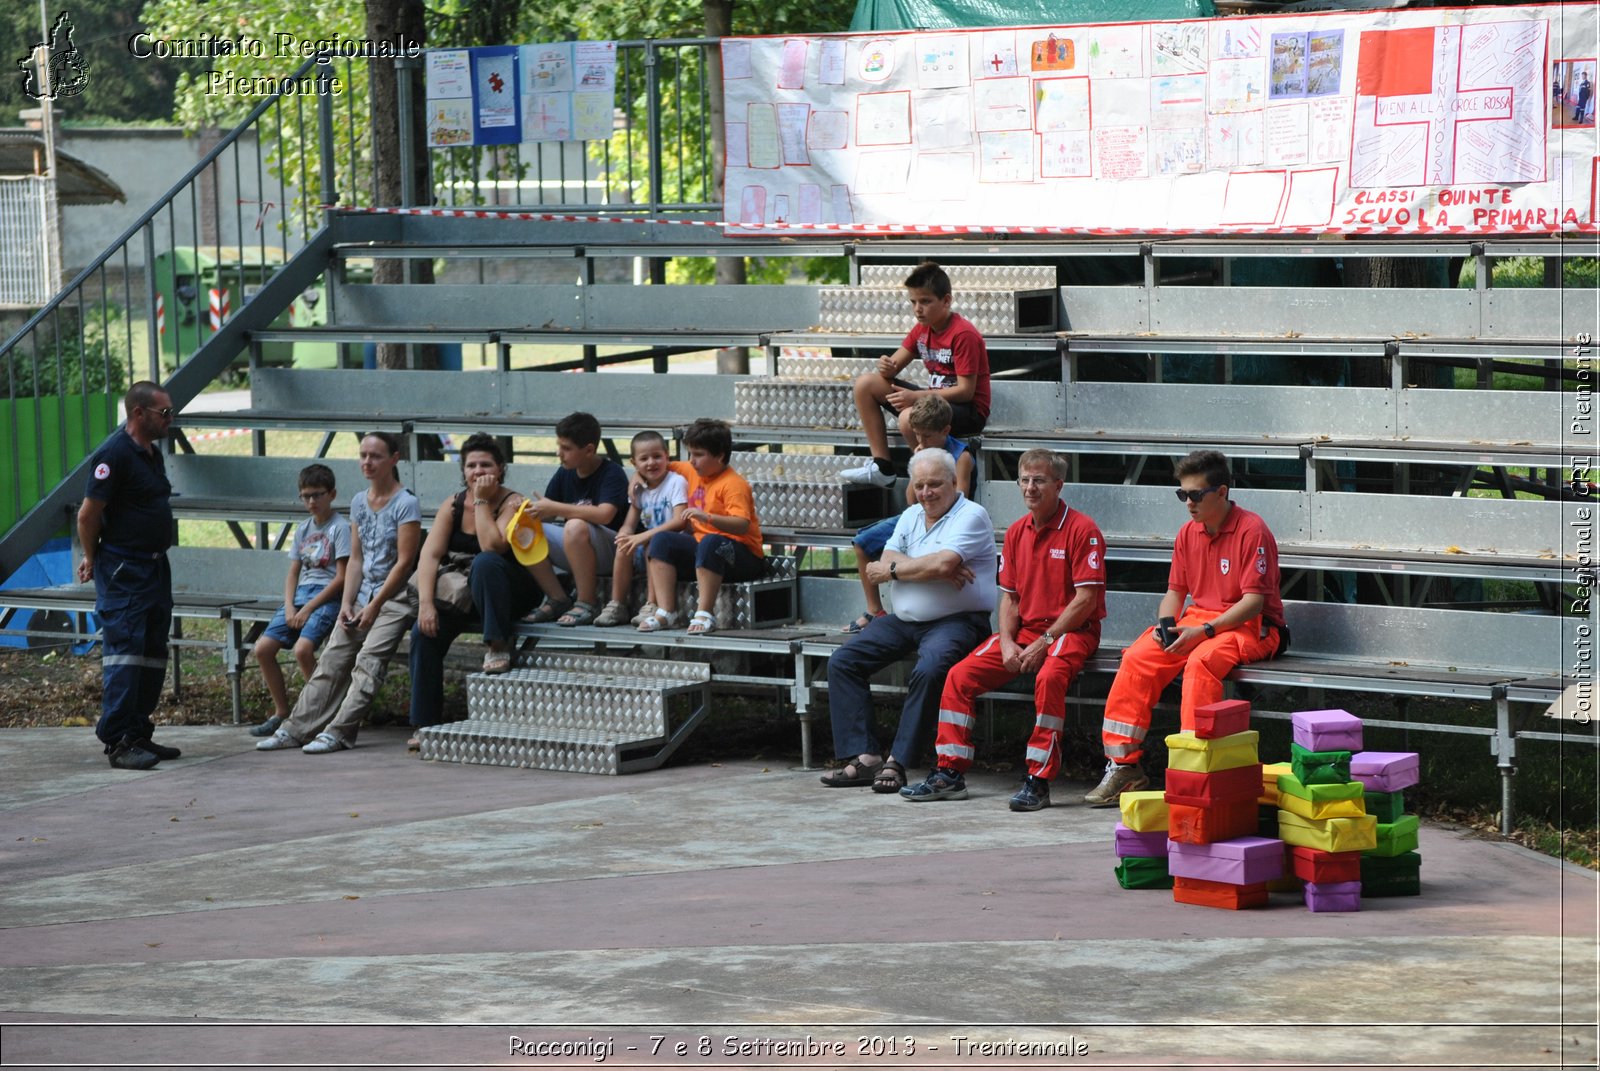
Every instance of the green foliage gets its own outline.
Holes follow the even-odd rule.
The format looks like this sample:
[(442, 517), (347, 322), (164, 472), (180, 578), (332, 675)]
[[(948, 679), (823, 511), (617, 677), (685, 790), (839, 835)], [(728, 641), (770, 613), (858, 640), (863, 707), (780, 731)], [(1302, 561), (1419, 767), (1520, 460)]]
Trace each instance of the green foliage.
[(129, 358), (130, 327), (123, 308), (108, 302), (102, 315), (98, 305), (89, 310), (80, 335), (73, 315), (62, 315), (46, 321), (32, 332), (31, 337), (0, 359), (0, 398), (22, 398), (101, 393), (121, 394), (128, 382), (126, 364)]
[[(747, 282), (751, 284), (781, 285), (799, 278), (812, 284), (833, 283), (841, 284), (848, 281), (848, 263), (845, 257), (796, 257), (792, 258), (747, 258)], [(673, 258), (668, 267), (666, 280), (670, 283), (684, 283), (708, 285), (714, 282), (715, 261), (708, 257)]]
[[(73, 0), (67, 8), (54, 4), (47, 6), (52, 21), (61, 10), (69, 11), (73, 29), (72, 41), (86, 63), (87, 85), (81, 94), (56, 98), (53, 110), (66, 121), (109, 123), (169, 121), (181, 61), (134, 58), (127, 44), (140, 27), (138, 8), (116, 0)], [(13, 64), (43, 37), (37, 2), (18, 2), (0, 6), (0, 39), (11, 45), (0, 59), (5, 65), (6, 76), (0, 79), (0, 111), (7, 126), (15, 122), (20, 109), (38, 107), (37, 102), (25, 94), (23, 74)]]
[[(1494, 259), (1492, 266), (1492, 284), (1495, 289), (1544, 287), (1544, 258), (1528, 256)], [(1590, 289), (1600, 286), (1600, 259), (1575, 257), (1563, 259), (1563, 288)], [(1476, 260), (1469, 258), (1464, 262), (1458, 287), (1472, 289), (1476, 281)]]

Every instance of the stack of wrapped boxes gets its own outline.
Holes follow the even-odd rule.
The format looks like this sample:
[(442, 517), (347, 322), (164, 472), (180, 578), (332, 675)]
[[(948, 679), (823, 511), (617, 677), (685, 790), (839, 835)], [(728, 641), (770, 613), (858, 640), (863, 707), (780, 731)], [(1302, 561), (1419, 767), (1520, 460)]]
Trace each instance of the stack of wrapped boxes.
[(1176, 902), (1235, 909), (1263, 906), (1267, 903), (1268, 883), (1282, 874), (1283, 850), (1280, 840), (1258, 836), (1257, 800), (1261, 787), (1261, 766), (1258, 755), (1258, 733), (1248, 729), (1250, 706), (1243, 701), (1226, 701), (1196, 709), (1194, 730), (1168, 736), (1169, 762), (1164, 797), (1168, 811), (1168, 863)]
[(1366, 811), (1376, 820), (1376, 845), (1362, 853), (1359, 860), (1361, 895), (1367, 897), (1420, 895), (1420, 856), (1418, 852), (1418, 817), (1404, 813), (1402, 790), (1416, 785), (1419, 780), (1419, 756), (1415, 753), (1363, 752), (1352, 755), (1351, 776), (1363, 786)]
[(1125, 889), (1155, 888), (1162, 889), (1172, 888), (1172, 880), (1169, 874), (1167, 854), (1168, 807), (1160, 791), (1123, 792), (1119, 800), (1121, 819), (1115, 830), (1115, 847), (1118, 863), (1115, 871), (1119, 884)]
[(1277, 779), (1280, 837), (1290, 846), (1290, 860), (1295, 876), (1305, 881), (1305, 904), (1313, 911), (1358, 911), (1361, 892), (1360, 853), (1377, 846), (1377, 819), (1366, 813), (1361, 783), (1350, 778), (1351, 754), (1362, 747), (1360, 720), (1343, 710), (1299, 711), (1291, 716), (1293, 731), (1291, 770)]

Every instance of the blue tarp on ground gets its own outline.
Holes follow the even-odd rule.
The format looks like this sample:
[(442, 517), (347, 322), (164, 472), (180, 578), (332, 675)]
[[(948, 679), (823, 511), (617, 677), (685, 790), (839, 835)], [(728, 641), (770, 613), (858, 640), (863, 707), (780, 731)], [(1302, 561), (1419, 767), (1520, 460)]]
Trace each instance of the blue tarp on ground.
[[(0, 589), (37, 588), (72, 584), (75, 579), (74, 574), (71, 541), (64, 536), (48, 542), (9, 577), (0, 583)], [(20, 611), (9, 626), (22, 630), (45, 627), (40, 611)], [(25, 636), (0, 635), (0, 646), (25, 647), (40, 643), (36, 637), (32, 642)], [(93, 646), (92, 642), (76, 645), (74, 653), (84, 653)], [(90, 615), (88, 628), (99, 630), (96, 617)]]
[(1129, 21), (1165, 21), (1214, 17), (1217, 11), (1212, 0), (860, 0), (849, 28), (851, 32), (965, 28), (988, 26), (1046, 26)]

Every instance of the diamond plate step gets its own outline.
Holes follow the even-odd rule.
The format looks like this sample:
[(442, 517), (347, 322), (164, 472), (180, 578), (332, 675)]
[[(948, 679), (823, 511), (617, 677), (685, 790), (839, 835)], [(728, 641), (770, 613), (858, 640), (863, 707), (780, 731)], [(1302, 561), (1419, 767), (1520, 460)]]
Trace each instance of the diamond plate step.
[(857, 429), (860, 424), (850, 382), (828, 382), (748, 379), (734, 383), (735, 425), (839, 429)]
[[(969, 265), (942, 265), (958, 298), (968, 291), (983, 290), (1018, 290), (1052, 288), (1056, 286), (1056, 269), (1050, 265), (973, 264)], [(916, 265), (908, 264), (877, 263), (860, 265), (858, 277), (860, 287), (899, 289), (904, 300), (903, 282)]]
[(620, 751), (630, 743), (596, 733), (515, 727), (469, 719), (462, 722), (425, 728), (419, 732), (420, 754), (423, 759), (594, 774), (616, 775), (621, 772)]
[(731, 465), (749, 481), (760, 506), (762, 523), (773, 528), (816, 529), (855, 529), (892, 513), (885, 488), (842, 484), (837, 473), (850, 465), (850, 460), (831, 455), (812, 455), (735, 452)]
[[(904, 333), (912, 325), (904, 288), (888, 289), (860, 287), (819, 287), (819, 324), (825, 330), (862, 333)], [(954, 310), (969, 319), (981, 334), (1015, 334), (1024, 329), (1019, 327), (1018, 306), (1019, 293), (1015, 290), (964, 290), (957, 288), (955, 296)], [(1038, 330), (1040, 325), (1029, 325), (1028, 330)]]
[[(877, 357), (807, 356), (784, 356), (779, 359), (777, 381), (793, 381), (797, 380), (852, 384), (858, 376), (877, 371)], [(927, 383), (926, 367), (915, 361), (896, 377), (921, 386)], [(909, 331), (909, 321), (901, 327)]]

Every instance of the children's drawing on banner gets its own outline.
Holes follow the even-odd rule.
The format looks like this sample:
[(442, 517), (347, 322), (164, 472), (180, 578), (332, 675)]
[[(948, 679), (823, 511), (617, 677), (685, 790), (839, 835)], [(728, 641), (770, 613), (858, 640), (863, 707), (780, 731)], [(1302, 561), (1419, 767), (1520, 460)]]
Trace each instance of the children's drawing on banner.
[(852, 223), (855, 219), (853, 199), (847, 184), (831, 184), (829, 191), (829, 202), (832, 214), (831, 222), (838, 223)]
[(572, 47), (570, 43), (521, 45), (521, 58), (525, 93), (548, 92), (571, 92), (574, 87)]
[(1151, 95), (1149, 84), (1141, 80), (1116, 80), (1093, 86), (1091, 94), (1092, 126), (1146, 126), (1150, 123)]
[(470, 53), (463, 49), (453, 50), (433, 50), (426, 53), (427, 59), (425, 89), (427, 99), (470, 99), (472, 91), (470, 64)]
[(819, 42), (819, 62), (818, 85), (844, 85), (848, 44), (844, 41), (830, 38)]
[(748, 149), (748, 124), (744, 122), (726, 122), (725, 127), (726, 165), (728, 169), (749, 168)]
[(803, 224), (818, 224), (824, 222), (822, 215), (822, 191), (819, 185), (812, 183), (799, 185), (797, 193), (797, 208), (796, 221)]
[(966, 147), (974, 145), (971, 90), (961, 89), (913, 94), (912, 109), (915, 122), (917, 145), (924, 150), (941, 150)]
[(1292, 103), (1267, 108), (1265, 114), (1266, 162), (1268, 166), (1300, 164), (1309, 161), (1309, 109), (1305, 103)]
[(804, 88), (808, 53), (808, 42), (802, 39), (791, 39), (783, 41), (782, 56), (776, 88), (796, 90)]
[(1346, 98), (1309, 100), (1310, 144), (1310, 161), (1314, 163), (1341, 162), (1348, 161), (1353, 110), (1352, 102)]
[(1196, 174), (1204, 170), (1206, 165), (1206, 144), (1205, 127), (1152, 129), (1149, 135), (1154, 174), (1168, 176)]
[(1144, 77), (1145, 71), (1144, 25), (1125, 26), (1099, 26), (1089, 32), (1090, 73), (1092, 77), (1112, 79)]
[(861, 43), (857, 61), (857, 75), (860, 81), (870, 83), (880, 83), (889, 79), (895, 68), (894, 40), (886, 38), (874, 38)]
[(1213, 170), (1229, 170), (1240, 167), (1260, 165), (1264, 159), (1263, 131), (1264, 125), (1263, 112), (1232, 113), (1209, 116), (1207, 124), (1207, 168)]
[(1016, 49), (1016, 32), (1011, 30), (983, 31), (979, 39), (980, 48), (974, 67), (981, 77), (992, 77), (1015, 76), (1019, 73)]
[(1034, 31), (1032, 36), (1025, 36), (1028, 64), (1027, 69), (1036, 75), (1044, 73), (1061, 73), (1087, 70), (1086, 60), (1081, 51), (1081, 44), (1077, 37), (1064, 28), (1050, 30), (1046, 32)]
[(807, 146), (812, 151), (834, 151), (843, 150), (848, 147), (849, 113), (842, 110), (813, 110), (811, 115), (807, 133)]
[(1046, 178), (1062, 178), (1089, 177), (1091, 173), (1090, 135), (1087, 129), (1073, 131), (1061, 130), (1040, 135), (1040, 174)]
[(1152, 78), (1150, 82), (1150, 125), (1154, 128), (1192, 128), (1198, 131), (1204, 128), (1206, 109), (1206, 78), (1202, 75), (1185, 75), (1181, 76)]
[(1343, 70), (1343, 47), (1344, 35), (1342, 29), (1318, 33), (1307, 34), (1307, 75), (1306, 94), (1311, 97), (1324, 96), (1338, 93), (1341, 89)]
[(1270, 76), (1270, 96), (1274, 99), (1306, 96), (1306, 61), (1307, 35), (1303, 33), (1276, 33), (1271, 35)]
[(1262, 34), (1259, 24), (1253, 20), (1221, 19), (1212, 22), (1212, 61), (1257, 58), (1262, 57)]
[[(903, 145), (911, 143), (910, 106), (911, 95), (907, 90), (877, 93), (864, 93), (857, 96), (856, 123), (856, 142), (857, 146)], [(858, 190), (862, 188), (858, 182)]]
[(517, 107), (516, 49), (478, 49), (473, 51), (474, 85), (474, 98), (476, 109), (476, 124), (480, 129), (489, 130), (514, 127), (518, 124)]
[(1290, 173), (1288, 188), (1279, 220), (1281, 225), (1287, 227), (1311, 227), (1326, 226), (1332, 219), (1336, 194), (1338, 171), (1337, 167), (1295, 171)]
[(1142, 126), (1102, 127), (1097, 126), (1092, 130), (1094, 155), (1094, 173), (1096, 177), (1113, 180), (1141, 178), (1148, 176), (1148, 140), (1146, 128)]
[(967, 37), (933, 37), (916, 45), (918, 89), (944, 89), (965, 86), (972, 81)]
[(741, 194), (739, 217), (741, 223), (758, 226), (767, 222), (766, 215), (767, 191), (764, 187), (752, 185), (744, 188)]
[(446, 147), (470, 145), (473, 139), (472, 120), (472, 102), (470, 98), (433, 100), (428, 102), (428, 144), (433, 147)]
[(807, 145), (807, 129), (811, 109), (809, 104), (802, 102), (779, 102), (776, 107), (783, 166), (809, 166), (810, 160)]
[(522, 122), (523, 140), (533, 142), (571, 140), (573, 135), (571, 105), (572, 94), (555, 92), (532, 92), (524, 94), (522, 99), (523, 109)]
[(614, 95), (611, 91), (597, 92), (580, 91), (571, 94), (572, 110), (571, 136), (574, 141), (599, 141), (608, 139), (612, 135), (614, 124)]
[(1221, 215), (1221, 223), (1233, 225), (1271, 225), (1275, 223), (1287, 187), (1287, 176), (1283, 170), (1234, 172), (1229, 175)]
[(747, 41), (735, 40), (724, 38), (721, 43), (724, 80), (742, 80), (752, 78), (751, 43)]
[(1596, 77), (1600, 70), (1594, 57), (1575, 59), (1559, 59), (1552, 64), (1549, 119), (1551, 127), (1559, 129), (1581, 127), (1594, 128), (1595, 122)]
[(1033, 80), (1035, 109), (1033, 129), (1041, 133), (1088, 130), (1089, 124), (1089, 78), (1081, 77), (1041, 78)]
[(1035, 136), (1030, 132), (1001, 131), (979, 134), (979, 182), (984, 183), (1008, 183), (1031, 182), (1037, 173), (1034, 161)]
[(775, 104), (761, 104), (751, 103), (747, 110), (747, 168), (766, 170), (780, 168), (782, 160), (782, 148), (778, 130)]
[(1266, 95), (1266, 63), (1262, 57), (1247, 59), (1215, 61), (1209, 73), (1210, 112), (1216, 114), (1258, 110), (1264, 106)]
[(900, 150), (868, 152), (860, 154), (857, 161), (855, 189), (859, 194), (904, 194), (907, 190), (913, 153), (908, 149)]
[(979, 79), (973, 85), (975, 129), (980, 133), (1032, 129), (1031, 80), (1026, 77)]
[(583, 91), (615, 90), (616, 46), (615, 41), (579, 41), (573, 43), (575, 89)]
[(1154, 24), (1151, 28), (1151, 51), (1152, 59), (1151, 74), (1155, 76), (1198, 73), (1203, 73), (1207, 68), (1206, 42), (1207, 24), (1195, 22), (1172, 24)]
[(944, 153), (918, 153), (915, 160), (912, 187), (912, 195), (921, 200), (955, 202), (965, 201), (971, 194), (975, 179), (975, 154), (971, 152), (948, 152)]

